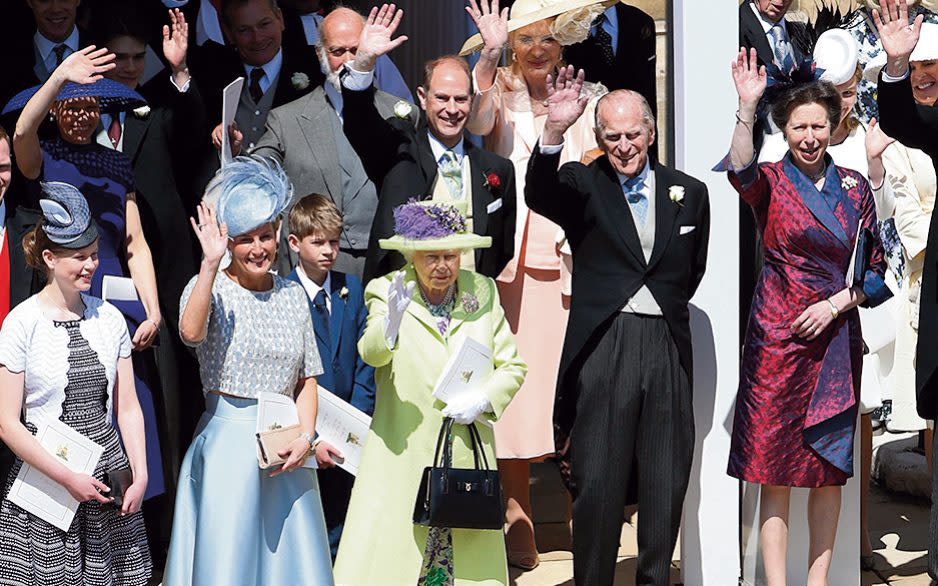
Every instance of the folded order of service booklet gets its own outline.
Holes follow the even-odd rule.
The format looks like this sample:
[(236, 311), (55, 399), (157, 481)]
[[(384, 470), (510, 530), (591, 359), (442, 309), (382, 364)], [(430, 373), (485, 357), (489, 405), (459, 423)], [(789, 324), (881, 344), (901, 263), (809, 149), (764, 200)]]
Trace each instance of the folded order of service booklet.
[[(53, 480), (37, 469), (24, 462), (6, 497), (13, 503), (30, 513), (64, 531), (69, 530), (80, 503), (72, 497), (66, 488)], [(80, 474), (93, 474), (104, 448), (59, 420), (48, 420), (40, 423), (37, 427), (36, 439), (45, 450), (57, 458), (69, 469)]]

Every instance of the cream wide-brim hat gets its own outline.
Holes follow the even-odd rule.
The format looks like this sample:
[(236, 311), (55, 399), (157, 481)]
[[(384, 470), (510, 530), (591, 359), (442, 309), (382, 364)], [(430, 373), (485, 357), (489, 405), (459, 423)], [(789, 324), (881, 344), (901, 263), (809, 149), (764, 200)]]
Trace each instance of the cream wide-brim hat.
[[(542, 20), (558, 16), (564, 13), (600, 4), (606, 9), (617, 3), (621, 0), (517, 0), (511, 8), (508, 24), (508, 32), (510, 33)], [(465, 56), (481, 49), (484, 45), (481, 34), (477, 33), (466, 41), (460, 51), (459, 56)]]

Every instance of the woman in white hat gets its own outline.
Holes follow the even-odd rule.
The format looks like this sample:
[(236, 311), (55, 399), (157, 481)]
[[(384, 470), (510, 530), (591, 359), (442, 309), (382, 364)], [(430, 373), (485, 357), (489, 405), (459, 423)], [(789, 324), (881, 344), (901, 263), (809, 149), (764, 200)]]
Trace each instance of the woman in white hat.
[[(856, 108), (858, 104), (858, 84), (865, 73), (858, 63), (858, 47), (853, 37), (844, 29), (830, 29), (819, 37), (813, 52), (816, 66), (822, 72), (821, 79), (832, 83), (840, 94), (842, 102), (841, 122), (832, 133), (828, 151), (837, 164), (856, 171), (866, 176), (873, 190), (883, 243), (887, 253), (901, 254), (892, 217), (896, 209), (896, 197), (884, 163), (885, 154), (896, 150), (895, 141), (883, 133), (874, 117), (867, 126), (857, 118)], [(864, 342), (868, 351), (864, 356), (860, 398), (861, 406), (861, 453), (860, 476), (861, 504), (861, 562), (865, 569), (872, 569), (872, 546), (869, 539), (866, 510), (868, 501), (872, 447), (872, 412), (881, 405), (884, 395), (888, 393), (888, 383), (894, 362), (896, 335), (896, 313), (899, 300), (893, 297), (877, 307), (859, 309)], [(788, 147), (782, 133), (767, 137), (759, 156), (760, 162), (780, 161)], [(899, 288), (894, 273), (889, 271), (885, 280), (894, 294)]]
[[(563, 233), (557, 225), (529, 210), (520, 196), (517, 207), (514, 257), (498, 279), (500, 294), (521, 353), (532, 369), (518, 396), (496, 427), (499, 465), (507, 506), (507, 546), (509, 563), (522, 569), (533, 569), (539, 562), (534, 535), (529, 492), (529, 463), (555, 453), (552, 419), (556, 377), (569, 310), (569, 271), (572, 263)], [(546, 119), (547, 77), (555, 74), (562, 63), (563, 47), (586, 39), (593, 21), (616, 0), (516, 0), (508, 16), (508, 9), (499, 10), (499, 0), (471, 0), (467, 10), (481, 32), (465, 42), (462, 55), (481, 49), (481, 56), (473, 71), (476, 100), (466, 129), (485, 137), (486, 148), (514, 162), (518, 193), (522, 195), (528, 160)], [(597, 145), (593, 128), (595, 103), (607, 91), (602, 85), (586, 84), (586, 90), (592, 96), (585, 115), (567, 131), (561, 162), (578, 161)], [(504, 47), (507, 43), (511, 64), (505, 67), (497, 67)]]
[[(405, 269), (372, 280), (366, 287), (367, 324), (357, 347), (363, 360), (376, 368), (377, 399), (373, 421), (363, 450), (335, 566), (335, 581), (338, 586), (507, 586), (508, 578), (502, 530), (428, 527), (413, 523), (415, 503), (425, 468), (433, 465), (434, 452), (445, 417), (454, 420), (451, 438), (453, 468), (473, 468), (473, 453), (468, 425), (477, 420), (490, 423), (500, 418), (522, 384), (527, 368), (519, 356), (493, 280), (460, 267), (461, 251), (491, 247), (491, 238), (468, 231), (465, 217), (451, 205), (412, 201), (394, 209), (395, 236), (378, 241), (382, 249), (400, 251), (408, 261)], [(434, 389), (451, 355), (469, 338), (491, 350), (493, 373), (476, 387), (446, 403), (434, 397)], [(497, 441), (490, 425), (476, 424), (486, 461), (493, 461)]]

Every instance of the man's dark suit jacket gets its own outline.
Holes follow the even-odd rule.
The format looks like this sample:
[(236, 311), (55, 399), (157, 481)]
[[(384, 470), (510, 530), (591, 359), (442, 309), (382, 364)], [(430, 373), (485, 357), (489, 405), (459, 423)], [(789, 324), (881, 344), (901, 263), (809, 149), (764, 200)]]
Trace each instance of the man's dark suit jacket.
[[(917, 410), (920, 416), (927, 419), (934, 419), (938, 413), (938, 324), (938, 214), (932, 214), (922, 277), (916, 358), (916, 384)], [(878, 103), (880, 114), (880, 121), (883, 131), (908, 147), (920, 149), (931, 157), (933, 164), (938, 163), (938, 108), (917, 105), (914, 100), (910, 77), (898, 82), (884, 82), (880, 76), (878, 87)]]
[(178, 322), (179, 296), (195, 271), (196, 248), (188, 219), (202, 195), (182, 189), (184, 182), (178, 179), (191, 172), (192, 157), (197, 154), (200, 141), (204, 141), (207, 131), (202, 97), (194, 77), (187, 92), (178, 92), (164, 76), (153, 80), (167, 86), (159, 95), (142, 88), (151, 110), (146, 117), (128, 113), (125, 118), (122, 152), (129, 158), (133, 166), (143, 229), (152, 253), (161, 295), (162, 315), (174, 329)]
[[(770, 43), (759, 19), (755, 14), (752, 9), (750, 0), (746, 0), (739, 7), (739, 46), (749, 49), (754, 47), (757, 51), (758, 65), (765, 65), (771, 63), (774, 59), (774, 54)], [(797, 62), (805, 57), (807, 48), (803, 46), (801, 41), (806, 38), (806, 27), (803, 23), (793, 22), (786, 19), (786, 27), (793, 49), (795, 58)]]
[[(378, 241), (394, 235), (393, 209), (412, 198), (430, 199), (439, 167), (430, 147), (427, 125), (423, 122), (415, 129), (405, 119), (385, 121), (374, 106), (373, 88), (363, 91), (343, 90), (344, 106), (344, 130), (350, 142), (358, 153), (369, 176), (375, 182), (379, 195), (378, 207), (372, 227), (364, 271), (364, 282), (405, 266), (404, 258), (398, 253), (380, 249)], [(475, 250), (475, 265), (478, 273), (495, 278), (507, 264), (514, 252), (516, 197), (513, 165), (509, 160), (464, 141), (466, 156), (470, 157), (473, 228), (475, 233), (492, 237), (492, 248)], [(485, 187), (490, 174), (496, 175), (502, 185)], [(490, 212), (489, 207), (498, 207)]]
[(564, 58), (568, 63), (585, 70), (587, 80), (591, 82), (600, 82), (610, 90), (627, 89), (637, 91), (645, 97), (654, 113), (657, 107), (656, 36), (654, 19), (636, 7), (620, 3), (615, 6), (618, 20), (618, 44), (614, 62), (610, 65), (605, 60), (595, 38), (591, 36), (581, 43), (567, 47), (564, 53)]
[[(629, 299), (645, 284), (660, 307), (679, 352), (681, 364), (691, 381), (693, 362), (688, 304), (704, 274), (708, 251), (710, 216), (708, 191), (703, 183), (685, 174), (662, 165), (655, 165), (655, 242), (650, 261), (646, 261), (630, 209), (615, 172), (604, 155), (587, 166), (574, 161), (559, 168), (560, 154), (544, 155), (537, 146), (531, 157), (526, 176), (525, 199), (529, 208), (563, 227), (572, 248), (574, 267), (570, 313), (560, 365), (554, 415), (556, 425), (564, 436), (568, 436), (576, 415), (577, 390), (576, 379), (584, 360), (602, 334)], [(669, 196), (670, 186), (684, 186), (685, 194), (682, 202), (674, 203)]]
[[(16, 201), (7, 201), (5, 224), (7, 243), (9, 247), (10, 303), (11, 309), (32, 295), (39, 292), (43, 286), (39, 273), (27, 265), (22, 245), (23, 237), (41, 221), (41, 216), (39, 212), (16, 205)], [(5, 483), (14, 460), (14, 454), (0, 441), (0, 479)]]

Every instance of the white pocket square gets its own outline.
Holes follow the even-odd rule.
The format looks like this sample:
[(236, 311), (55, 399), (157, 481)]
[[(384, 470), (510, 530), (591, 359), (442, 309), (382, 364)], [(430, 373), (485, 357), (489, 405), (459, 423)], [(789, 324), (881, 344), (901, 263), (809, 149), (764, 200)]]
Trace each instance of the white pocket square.
[(696, 227), (691, 225), (692, 226), (681, 226), (679, 230), (679, 234), (681, 235), (685, 235), (690, 233), (694, 231)]
[(502, 198), (498, 198), (489, 204), (486, 209), (488, 214), (491, 214), (501, 208), (503, 203)]

